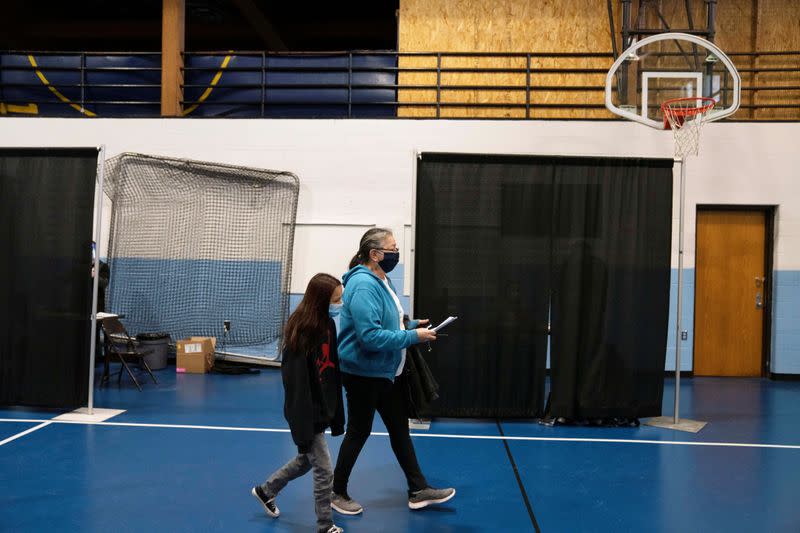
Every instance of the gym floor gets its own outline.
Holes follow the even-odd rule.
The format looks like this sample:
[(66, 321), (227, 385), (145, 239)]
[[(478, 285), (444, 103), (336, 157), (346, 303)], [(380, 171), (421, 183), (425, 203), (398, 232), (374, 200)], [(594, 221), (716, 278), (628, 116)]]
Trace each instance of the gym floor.
[[(379, 416), (351, 477), (350, 494), (366, 507), (363, 516), (333, 518), (348, 532), (462, 531), (629, 532), (739, 531), (800, 532), (800, 382), (780, 382), (756, 379), (691, 378), (682, 381), (682, 415), (709, 423), (697, 434), (642, 426), (638, 428), (546, 427), (529, 420), (511, 421), (436, 419), (428, 430), (414, 430), (414, 443), (424, 472), (433, 486), (455, 486), (457, 497), (442, 506), (414, 512), (407, 509), (405, 479), (393, 456)], [(127, 410), (122, 414), (98, 424), (52, 421), (61, 412), (0, 408), (0, 531), (313, 531), (315, 522), (310, 474), (290, 484), (276, 499), (282, 514), (277, 520), (267, 517), (249, 490), (296, 453), (282, 413), (282, 390), (279, 370), (267, 368), (257, 375), (176, 375), (172, 366), (156, 373), (159, 385), (142, 379), (144, 391), (139, 393), (127, 376), (118, 384), (96, 389), (95, 406)], [(665, 384), (664, 413), (672, 413), (673, 381)], [(328, 438), (334, 461), (341, 438)]]

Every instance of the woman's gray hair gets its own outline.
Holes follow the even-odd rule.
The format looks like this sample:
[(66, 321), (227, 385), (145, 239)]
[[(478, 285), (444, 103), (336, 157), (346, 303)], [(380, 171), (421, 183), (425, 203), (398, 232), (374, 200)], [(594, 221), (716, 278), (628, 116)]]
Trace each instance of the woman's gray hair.
[(392, 230), (385, 228), (379, 228), (375, 227), (368, 230), (361, 238), (358, 250), (351, 260), (348, 268), (351, 269), (357, 265), (369, 262), (369, 254), (371, 250), (379, 250), (383, 248), (383, 244), (387, 237), (393, 235)]

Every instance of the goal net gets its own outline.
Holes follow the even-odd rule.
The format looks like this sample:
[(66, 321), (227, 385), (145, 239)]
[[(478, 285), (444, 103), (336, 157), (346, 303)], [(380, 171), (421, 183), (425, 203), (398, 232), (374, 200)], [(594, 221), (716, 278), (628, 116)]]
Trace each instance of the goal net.
[[(244, 348), (247, 355), (272, 358), (277, 356), (276, 346), (288, 313), (292, 254), (299, 187), (298, 177), (290, 173), (128, 153), (107, 161), (105, 191), (112, 204), (108, 254), (111, 276), (106, 310), (124, 315), (124, 322), (131, 334), (161, 332), (169, 333), (173, 341), (193, 335), (217, 337), (217, 348), (235, 352), (237, 348)], [(230, 331), (226, 333), (225, 321), (229, 321)]]

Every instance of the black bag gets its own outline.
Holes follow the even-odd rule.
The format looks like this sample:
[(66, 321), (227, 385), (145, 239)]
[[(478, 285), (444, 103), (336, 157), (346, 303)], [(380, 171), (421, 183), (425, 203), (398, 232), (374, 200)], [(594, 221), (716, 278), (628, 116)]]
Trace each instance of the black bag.
[(418, 346), (413, 344), (406, 350), (406, 360), (403, 373), (407, 386), (407, 403), (408, 413), (411, 418), (422, 419), (429, 411), (429, 405), (439, 397), (439, 386), (434, 377)]

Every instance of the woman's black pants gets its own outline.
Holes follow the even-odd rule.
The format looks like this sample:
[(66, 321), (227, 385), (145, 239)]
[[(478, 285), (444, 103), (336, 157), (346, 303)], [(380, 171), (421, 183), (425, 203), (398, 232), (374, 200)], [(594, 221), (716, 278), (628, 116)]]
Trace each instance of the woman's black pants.
[(397, 377), (393, 384), (389, 379), (359, 376), (342, 372), (342, 379), (346, 394), (348, 415), (346, 432), (340, 448), (334, 473), (333, 489), (337, 494), (346, 495), (350, 474), (361, 451), (371, 432), (375, 411), (379, 413), (388, 431), (392, 449), (407, 479), (409, 493), (427, 488), (427, 482), (420, 469), (409, 433), (406, 394), (407, 385), (403, 376)]

